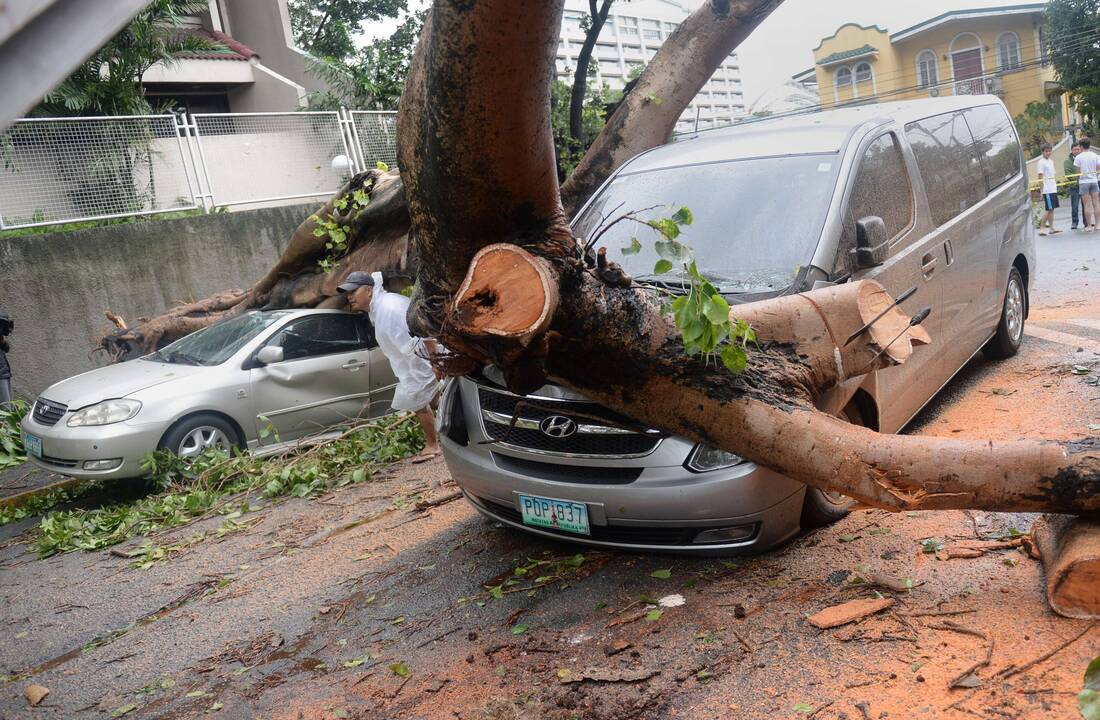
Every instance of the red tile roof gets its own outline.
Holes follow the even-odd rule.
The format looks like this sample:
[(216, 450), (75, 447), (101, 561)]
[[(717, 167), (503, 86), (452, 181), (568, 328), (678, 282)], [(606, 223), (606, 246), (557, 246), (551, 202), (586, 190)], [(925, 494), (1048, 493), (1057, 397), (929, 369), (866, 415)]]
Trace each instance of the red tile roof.
[(224, 50), (215, 49), (203, 51), (180, 53), (178, 57), (186, 59), (199, 59), (241, 61), (249, 61), (252, 57), (259, 58), (258, 53), (239, 41), (220, 31), (209, 31), (205, 29), (195, 29), (190, 31), (191, 34), (203, 37), (224, 48)]

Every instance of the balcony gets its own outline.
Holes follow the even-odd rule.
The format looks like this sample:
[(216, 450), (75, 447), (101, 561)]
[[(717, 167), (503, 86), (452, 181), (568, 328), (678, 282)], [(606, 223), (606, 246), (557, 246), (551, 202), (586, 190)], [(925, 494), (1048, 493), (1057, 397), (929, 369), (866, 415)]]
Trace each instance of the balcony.
[(955, 81), (954, 84), (954, 95), (974, 95), (991, 94), (1004, 97), (1003, 82), (1001, 76), (987, 76)]

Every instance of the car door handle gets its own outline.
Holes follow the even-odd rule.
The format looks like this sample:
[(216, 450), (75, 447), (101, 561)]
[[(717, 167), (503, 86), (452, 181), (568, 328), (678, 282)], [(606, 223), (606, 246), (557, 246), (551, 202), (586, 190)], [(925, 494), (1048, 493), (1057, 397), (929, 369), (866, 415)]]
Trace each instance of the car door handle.
[(936, 257), (932, 253), (928, 253), (923, 256), (922, 261), (921, 269), (926, 278), (932, 274), (938, 261)]
[(341, 368), (347, 370), (352, 371), (356, 371), (362, 367), (363, 367), (369, 364), (363, 361), (357, 360), (351, 360), (341, 365)]

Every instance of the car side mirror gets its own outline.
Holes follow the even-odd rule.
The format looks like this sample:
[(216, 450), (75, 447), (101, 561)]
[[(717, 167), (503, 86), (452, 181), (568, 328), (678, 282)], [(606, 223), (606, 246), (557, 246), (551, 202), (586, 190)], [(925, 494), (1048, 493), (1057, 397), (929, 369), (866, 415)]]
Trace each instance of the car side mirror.
[(866, 216), (856, 221), (856, 236), (855, 263), (858, 268), (868, 268), (882, 264), (886, 257), (888, 237), (883, 218), (876, 216)]
[(277, 345), (267, 345), (259, 350), (256, 356), (257, 361), (263, 365), (268, 365), (281, 362), (284, 358), (284, 352), (282, 347)]

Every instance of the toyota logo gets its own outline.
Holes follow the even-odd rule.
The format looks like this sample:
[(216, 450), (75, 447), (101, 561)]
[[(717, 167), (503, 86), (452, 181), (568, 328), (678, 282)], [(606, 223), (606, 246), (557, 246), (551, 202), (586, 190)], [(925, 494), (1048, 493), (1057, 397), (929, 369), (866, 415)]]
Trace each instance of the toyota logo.
[(566, 416), (555, 415), (546, 418), (542, 420), (539, 427), (542, 433), (548, 436), (556, 438), (564, 438), (573, 435), (577, 430), (577, 426), (576, 422)]

